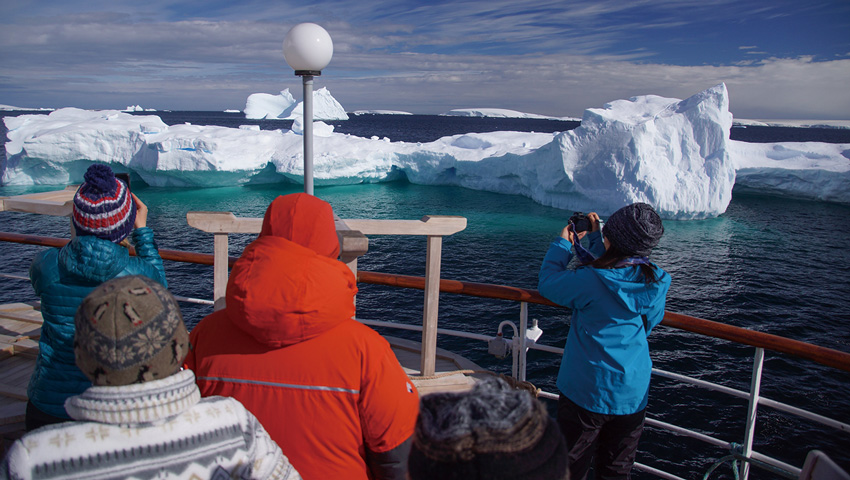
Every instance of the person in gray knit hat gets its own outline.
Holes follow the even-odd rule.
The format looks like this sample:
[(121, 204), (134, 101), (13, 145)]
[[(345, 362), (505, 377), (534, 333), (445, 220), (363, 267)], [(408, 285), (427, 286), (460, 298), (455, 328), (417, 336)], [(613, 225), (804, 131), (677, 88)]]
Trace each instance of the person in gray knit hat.
[(548, 414), (545, 406), (526, 390), (515, 390), (496, 376), (479, 381), (469, 392), (433, 393), (422, 397), (413, 442), (408, 460), (408, 475), (411, 480), (439, 479), (490, 480), (566, 480), (568, 476), (565, 442), (557, 424)]
[(44, 426), (27, 433), (13, 444), (0, 467), (0, 478), (126, 478), (149, 479), (215, 478), (271, 479), (301, 480), (300, 476), (254, 416), (237, 400), (226, 397), (201, 397), (192, 371), (180, 369), (190, 347), (188, 334), (175, 298), (160, 284), (144, 276), (126, 276), (105, 282), (86, 296), (76, 313), (75, 351), (77, 364), (94, 384), (80, 395), (66, 399), (65, 408), (74, 421)]
[[(590, 232), (576, 232), (572, 224), (568, 224), (547, 252), (540, 269), (538, 288), (542, 295), (553, 302), (572, 309), (570, 328), (556, 384), (559, 390), (558, 421), (567, 444), (571, 480), (584, 480), (592, 467), (596, 479), (628, 479), (636, 457), (638, 442), (643, 430), (652, 366), (647, 338), (652, 329), (662, 321), (671, 280), (669, 275), (648, 258), (665, 232), (661, 218), (651, 206), (645, 203), (633, 203), (613, 212), (601, 232), (597, 213), (587, 214), (591, 224)], [(567, 268), (574, 255), (579, 256), (582, 265), (577, 268)], [(587, 251), (579, 243), (584, 236), (589, 241)]]
[(645, 203), (634, 203), (618, 210), (610, 216), (604, 226), (604, 236), (614, 247), (625, 255), (632, 256), (648, 257), (653, 249), (659, 242), (664, 232), (664, 228), (660, 217), (651, 206)]

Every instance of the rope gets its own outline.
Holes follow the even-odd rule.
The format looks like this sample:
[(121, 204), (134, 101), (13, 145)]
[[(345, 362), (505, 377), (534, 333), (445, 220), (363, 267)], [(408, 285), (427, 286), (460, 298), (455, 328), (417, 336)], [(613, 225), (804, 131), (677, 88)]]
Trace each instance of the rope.
[(723, 463), (731, 461), (735, 480), (739, 480), (739, 472), (738, 461), (746, 462), (752, 465), (786, 478), (795, 479), (798, 477), (793, 473), (762, 461), (746, 457), (742, 453), (742, 445), (733, 442), (730, 447), (731, 454), (720, 459), (711, 466), (704, 476), (702, 480), (708, 480), (711, 473)]
[(416, 380), (427, 380), (436, 379), (458, 374), (468, 375), (479, 374), (485, 374), (499, 377), (515, 389), (525, 390), (532, 394), (534, 397), (538, 397), (541, 389), (532, 384), (531, 382), (518, 380), (510, 376), (485, 370), (457, 370), (437, 374), (429, 376), (422, 376), (420, 375), (410, 376), (411, 379)]
[(733, 471), (735, 480), (739, 480), (738, 458), (733, 454), (724, 457), (719, 460), (712, 465), (703, 477), (703, 480), (708, 480), (709, 476), (713, 471), (724, 463), (731, 460), (732, 464), (731, 466)]

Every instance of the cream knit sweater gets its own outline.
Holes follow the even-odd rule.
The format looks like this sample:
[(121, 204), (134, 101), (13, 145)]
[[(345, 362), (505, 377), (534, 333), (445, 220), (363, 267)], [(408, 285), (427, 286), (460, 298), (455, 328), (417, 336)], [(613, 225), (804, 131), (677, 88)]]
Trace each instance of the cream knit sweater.
[(184, 370), (162, 380), (117, 387), (91, 387), (82, 394), (68, 399), (65, 405), (67, 412), (75, 421), (46, 426), (28, 433), (14, 443), (0, 469), (0, 477), (14, 479), (232, 479), (272, 479), (301, 480), (300, 476), (253, 415), (234, 399), (222, 397), (200, 398), (193, 372)]

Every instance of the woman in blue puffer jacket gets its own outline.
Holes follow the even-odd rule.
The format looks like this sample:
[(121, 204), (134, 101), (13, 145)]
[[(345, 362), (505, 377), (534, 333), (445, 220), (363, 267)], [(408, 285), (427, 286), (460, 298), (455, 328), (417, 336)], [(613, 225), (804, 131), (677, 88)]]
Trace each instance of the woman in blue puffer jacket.
[[(578, 233), (571, 224), (564, 228), (560, 237), (550, 247), (540, 268), (538, 290), (549, 300), (572, 309), (571, 324), (556, 384), (559, 390), (558, 422), (566, 439), (571, 480), (584, 480), (593, 465), (596, 480), (629, 479), (644, 422), (652, 367), (647, 338), (651, 330), (662, 321), (671, 280), (669, 275), (648, 258), (664, 232), (661, 219), (649, 204), (635, 203), (622, 208), (611, 215), (600, 234), (599, 217), (594, 212), (588, 215), (591, 225), (590, 231)], [(581, 264), (576, 270), (566, 268), (575, 254)], [(586, 235), (589, 239), (589, 252), (578, 241)]]
[[(98, 285), (112, 278), (130, 275), (144, 275), (167, 287), (162, 261), (157, 249), (153, 231), (146, 226), (147, 208), (135, 195), (129, 192), (128, 185), (115, 177), (111, 168), (102, 164), (94, 164), (85, 172), (84, 181), (74, 196), (72, 221), (76, 235), (67, 245), (42, 252), (35, 257), (30, 269), (30, 278), (36, 293), (40, 297), (43, 323), (36, 366), (29, 383), (26, 416), (26, 429), (31, 430), (41, 426), (70, 420), (63, 404), (68, 397), (80, 394), (92, 384), (76, 365), (74, 351), (74, 315), (83, 298)], [(136, 250), (136, 257), (131, 257), (126, 247), (128, 236)]]

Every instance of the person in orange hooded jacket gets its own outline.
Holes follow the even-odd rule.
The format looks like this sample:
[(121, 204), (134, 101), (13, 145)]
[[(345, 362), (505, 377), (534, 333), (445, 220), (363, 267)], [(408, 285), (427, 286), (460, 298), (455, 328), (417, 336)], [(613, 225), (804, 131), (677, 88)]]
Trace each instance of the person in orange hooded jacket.
[(418, 411), (418, 393), (399, 364), (387, 341), (373, 330), (352, 318), (355, 313), (356, 278), (348, 267), (337, 259), (339, 248), (331, 205), (315, 197), (301, 193), (277, 197), (267, 209), (259, 237), (248, 246), (231, 270), (226, 293), (226, 307), (204, 318), (190, 333), (192, 347), (184, 366), (194, 370), (202, 396), (232, 396), (244, 404), (260, 421), (304, 479), (403, 479)]

